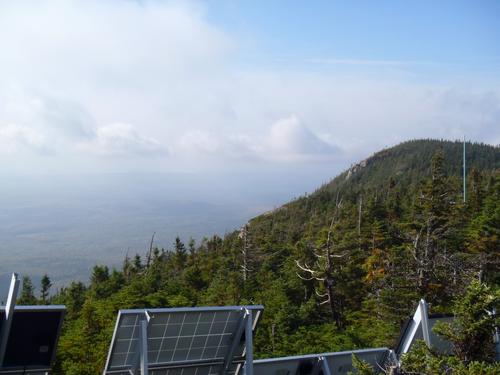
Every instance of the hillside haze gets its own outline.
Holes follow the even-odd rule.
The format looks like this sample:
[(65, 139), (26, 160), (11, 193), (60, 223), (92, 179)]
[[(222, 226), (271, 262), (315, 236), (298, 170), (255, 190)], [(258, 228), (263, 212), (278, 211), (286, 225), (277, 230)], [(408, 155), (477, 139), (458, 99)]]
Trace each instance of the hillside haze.
[(328, 180), (321, 172), (294, 174), (287, 170), (272, 174), (264, 171), (252, 174), (252, 179), (238, 172), (202, 173), (149, 173), (95, 174), (4, 176), (0, 190), (0, 281), (8, 280), (12, 272), (29, 275), (34, 279), (35, 286), (44, 273), (48, 273), (58, 288), (74, 280), (86, 281), (94, 264), (104, 263), (118, 268), (126, 255), (144, 254), (148, 249), (152, 234), (156, 232), (154, 246), (170, 249), (176, 236), (186, 239), (193, 238), (198, 241), (213, 234), (223, 235), (239, 227), (252, 217), (281, 204), (292, 198), (312, 189), (319, 183)]

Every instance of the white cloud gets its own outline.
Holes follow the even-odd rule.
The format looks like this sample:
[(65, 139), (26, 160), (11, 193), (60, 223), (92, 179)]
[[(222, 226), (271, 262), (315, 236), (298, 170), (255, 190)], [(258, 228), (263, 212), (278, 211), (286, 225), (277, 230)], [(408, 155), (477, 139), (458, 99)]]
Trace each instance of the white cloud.
[(202, 9), (191, 2), (127, 1), (112, 0), (106, 1), (92, 0), (80, 1), (76, 0), (58, 1), (37, 1), (1, 2), (0, 7), (0, 44), (3, 48), (2, 67), (19, 78), (21, 70), (25, 75), (24, 83), (51, 81), (56, 87), (65, 89), (67, 83), (76, 84), (79, 89), (100, 79), (102, 85), (115, 89), (117, 85), (127, 87), (158, 82), (159, 74), (170, 73), (185, 75), (214, 62), (229, 46), (228, 39), (203, 19)]
[(220, 148), (220, 144), (218, 139), (213, 135), (205, 131), (199, 130), (190, 130), (182, 135), (177, 139), (175, 147), (178, 152), (185, 155), (198, 155), (207, 153), (209, 154), (217, 152)]
[(272, 125), (269, 133), (263, 142), (263, 152), (272, 158), (276, 158), (280, 160), (287, 160), (291, 161), (305, 159), (328, 159), (335, 155), (339, 150), (321, 139), (308, 129), (299, 119), (295, 114), (280, 120)]
[(342, 152), (336, 147), (322, 140), (303, 124), (295, 114), (291, 116), (281, 119), (272, 124), (267, 132), (252, 135), (240, 133), (236, 134), (220, 134), (219, 138), (215, 134), (200, 130), (189, 131), (180, 137), (175, 146), (176, 152), (180, 155), (203, 158), (207, 156), (214, 158), (218, 157), (228, 161), (234, 161), (243, 160), (285, 162), (310, 161), (319, 161), (330, 160)]
[(152, 138), (143, 136), (130, 124), (122, 123), (115, 123), (100, 127), (96, 129), (95, 137), (91, 141), (81, 142), (76, 145), (78, 149), (98, 155), (111, 156), (158, 156), (167, 154), (167, 150), (156, 140)]
[(5, 126), (0, 126), (0, 153), (5, 154), (11, 154), (22, 153), (27, 151), (34, 152), (37, 154), (49, 154), (50, 150), (48, 146), (48, 142), (44, 135), (31, 128), (24, 126), (14, 124), (10, 124)]

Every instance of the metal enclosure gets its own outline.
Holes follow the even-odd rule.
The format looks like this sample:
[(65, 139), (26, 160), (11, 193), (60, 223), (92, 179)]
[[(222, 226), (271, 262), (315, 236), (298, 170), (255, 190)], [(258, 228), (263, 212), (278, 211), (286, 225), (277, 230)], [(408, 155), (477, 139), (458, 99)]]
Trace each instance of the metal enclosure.
[(55, 358), (57, 345), (65, 311), (65, 306), (55, 305), (15, 306), (19, 281), (18, 276), (14, 273), (6, 306), (0, 306), (0, 374), (29, 374), (36, 375), (49, 373)]
[(360, 359), (370, 364), (376, 372), (380, 372), (391, 351), (387, 348), (377, 348), (373, 349), (367, 349), (348, 351), (316, 354), (276, 358), (259, 360), (254, 361), (254, 373), (260, 375), (343, 375), (353, 370), (352, 363), (352, 355), (354, 354)]

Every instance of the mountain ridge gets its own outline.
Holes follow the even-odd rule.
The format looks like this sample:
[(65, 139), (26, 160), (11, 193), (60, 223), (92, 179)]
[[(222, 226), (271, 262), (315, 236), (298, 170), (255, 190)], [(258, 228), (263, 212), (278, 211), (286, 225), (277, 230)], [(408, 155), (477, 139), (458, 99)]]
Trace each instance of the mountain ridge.
[[(391, 147), (385, 148), (360, 161), (355, 163), (309, 194), (296, 198), (286, 203), (281, 206), (250, 219), (249, 223), (260, 220), (260, 217), (268, 217), (282, 209), (308, 199), (314, 199), (318, 196), (346, 192), (348, 196), (358, 195), (364, 190), (373, 188), (380, 189), (385, 188), (392, 178), (395, 187), (407, 188), (411, 181), (419, 181), (430, 174), (431, 159), (435, 152), (442, 150), (444, 155), (445, 173), (448, 177), (462, 178), (463, 153), (463, 142), (433, 139), (417, 139), (403, 142)], [(500, 147), (487, 144), (466, 141), (466, 171), (468, 175), (474, 169), (478, 169), (491, 172), (500, 170)], [(391, 167), (387, 167), (388, 159), (401, 157), (404, 153), (408, 154)], [(399, 181), (397, 177), (405, 174), (403, 181)], [(376, 173), (369, 175), (376, 168)]]

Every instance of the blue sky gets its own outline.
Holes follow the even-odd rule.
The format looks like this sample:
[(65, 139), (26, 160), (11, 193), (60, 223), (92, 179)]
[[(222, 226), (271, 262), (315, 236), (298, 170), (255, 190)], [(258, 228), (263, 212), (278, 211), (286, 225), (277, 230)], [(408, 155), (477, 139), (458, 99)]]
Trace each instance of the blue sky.
[(312, 1), (282, 1), (265, 2), (245, 1), (210, 1), (207, 7), (210, 20), (243, 40), (248, 39), (248, 50), (242, 51), (242, 59), (246, 58), (267, 61), (284, 60), (291, 64), (304, 62), (310, 59), (330, 59), (390, 61), (406, 63), (441, 63), (463, 66), (467, 71), (487, 65), (498, 68), (500, 48), (498, 41), (500, 34), (500, 3), (496, 1)]

